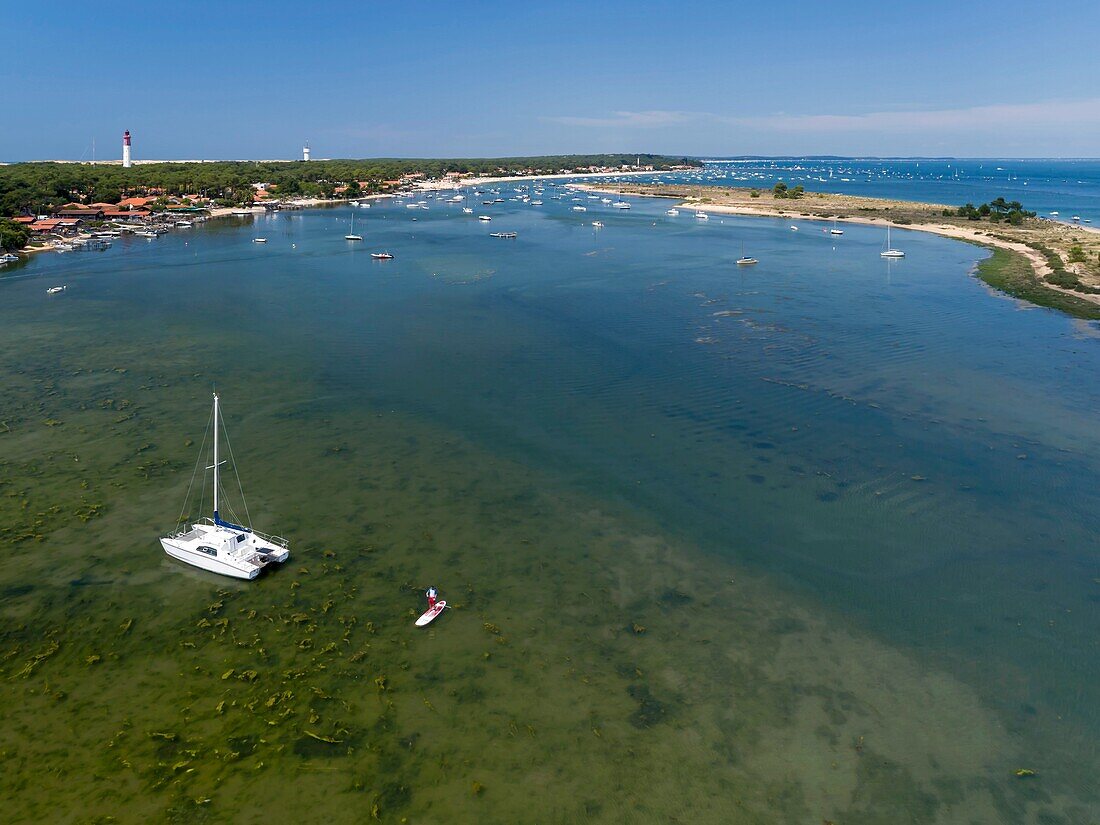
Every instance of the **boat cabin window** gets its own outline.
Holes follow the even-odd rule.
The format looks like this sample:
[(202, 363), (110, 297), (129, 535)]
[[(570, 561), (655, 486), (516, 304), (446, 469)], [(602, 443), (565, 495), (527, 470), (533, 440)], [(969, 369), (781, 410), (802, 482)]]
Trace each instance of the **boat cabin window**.
[(239, 534), (236, 538), (237, 543), (243, 542), (247, 539), (245, 534)]
[(211, 556), (216, 556), (217, 552), (215, 548), (207, 546), (198, 546), (197, 550)]

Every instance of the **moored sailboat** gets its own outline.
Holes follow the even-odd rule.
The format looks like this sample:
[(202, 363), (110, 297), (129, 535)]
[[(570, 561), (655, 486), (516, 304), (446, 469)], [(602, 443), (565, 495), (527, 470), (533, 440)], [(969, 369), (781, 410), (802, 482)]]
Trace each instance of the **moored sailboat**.
[(353, 210), (351, 218), (351, 229), (349, 234), (345, 235), (345, 240), (352, 241), (362, 241), (363, 239), (361, 235), (355, 234), (354, 229), (355, 217), (355, 213)]
[(254, 579), (268, 563), (286, 561), (289, 556), (288, 542), (280, 537), (267, 535), (241, 525), (221, 520), (219, 508), (220, 483), (219, 470), (224, 461), (219, 461), (219, 431), (221, 424), (219, 397), (215, 392), (213, 396), (212, 426), (213, 430), (213, 463), (208, 469), (213, 469), (213, 518), (204, 518), (192, 524), (190, 529), (182, 530), (160, 539), (164, 551), (175, 559), (211, 572), (242, 579)]
[(880, 257), (887, 258), (901, 258), (905, 257), (905, 253), (892, 247), (890, 239), (890, 228), (888, 224), (887, 229), (887, 234), (886, 245), (884, 249), (880, 254)]

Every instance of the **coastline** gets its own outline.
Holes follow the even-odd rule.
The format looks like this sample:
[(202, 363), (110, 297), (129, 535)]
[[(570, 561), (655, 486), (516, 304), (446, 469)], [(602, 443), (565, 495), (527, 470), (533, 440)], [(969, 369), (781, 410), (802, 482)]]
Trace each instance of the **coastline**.
[[(641, 175), (660, 175), (662, 171), (655, 171), (650, 171), (627, 172), (587, 172), (564, 174), (540, 175), (504, 175), (496, 177), (464, 177), (452, 182), (448, 180), (434, 180), (417, 185), (418, 189), (429, 191), (456, 189), (466, 186), (482, 186), (486, 184), (507, 184), (522, 180), (561, 180), (579, 178), (625, 177), (637, 177)], [(669, 172), (669, 169), (663, 169), (663, 172)]]
[[(1021, 294), (983, 277), (986, 282), (1016, 297), (1090, 319), (1100, 318), (1100, 292), (1080, 291), (1051, 281), (1057, 274), (1050, 254), (1058, 255), (1063, 269), (1081, 278), (1085, 289), (1096, 289), (1087, 273), (1065, 254), (1065, 247), (1098, 243), (1100, 229), (1031, 218), (1022, 229), (1000, 224), (978, 223), (973, 226), (931, 219), (954, 206), (809, 192), (802, 198), (778, 201), (768, 193), (760, 193), (755, 199), (763, 203), (736, 202), (750, 197), (753, 190), (722, 187), (681, 187), (655, 186), (644, 189), (633, 186), (622, 189), (624, 195), (678, 200), (677, 208), (702, 210), (722, 214), (777, 218), (801, 221), (834, 222), (920, 231), (1014, 254), (1026, 260), (1040, 289), (1074, 300), (1047, 302), (1037, 301), (1033, 289)], [(572, 186), (578, 190), (615, 194), (619, 191), (581, 183)], [(852, 209), (878, 214), (845, 214)], [(886, 212), (904, 213), (905, 217), (885, 216)], [(690, 189), (700, 193), (693, 195), (679, 189)]]

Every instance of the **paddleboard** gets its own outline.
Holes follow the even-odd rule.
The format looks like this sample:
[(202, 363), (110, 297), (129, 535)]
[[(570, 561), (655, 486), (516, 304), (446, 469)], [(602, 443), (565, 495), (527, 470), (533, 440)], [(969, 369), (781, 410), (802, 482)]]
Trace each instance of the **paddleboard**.
[(435, 606), (424, 613), (415, 621), (415, 626), (425, 626), (432, 622), (445, 608), (448, 603), (444, 600), (436, 602)]

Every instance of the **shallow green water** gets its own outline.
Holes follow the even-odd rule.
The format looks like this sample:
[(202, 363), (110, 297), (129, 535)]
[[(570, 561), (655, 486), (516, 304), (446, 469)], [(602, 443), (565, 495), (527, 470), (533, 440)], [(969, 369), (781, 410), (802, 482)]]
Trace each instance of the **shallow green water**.
[[(836, 242), (810, 223), (794, 234), (783, 221), (666, 219), (659, 203), (609, 215), (591, 200), (586, 214), (549, 199), (543, 208), (499, 204), (488, 227), (434, 201), (429, 211), (377, 206), (356, 221), (367, 242), (347, 247), (347, 209), (282, 214), (248, 228), (226, 221), (149, 243), (124, 241), (106, 253), (43, 257), (0, 281), (0, 364), (7, 381), (0, 416), (0, 537), (9, 563), (0, 572), (1, 803), (8, 819), (237, 821), (421, 821), (444, 812), (461, 821), (636, 822), (1086, 822), (1096, 818), (1097, 648), (1096, 329), (993, 296), (966, 273), (981, 250), (935, 238), (907, 234), (901, 265), (880, 261), (878, 231), (853, 226)], [(216, 382), (256, 527), (291, 538), (290, 563), (243, 585), (178, 566), (156, 543), (178, 516)], [(457, 608), (425, 632), (410, 626), (433, 582)], [(742, 242), (762, 263), (748, 272), (731, 266)], [(517, 229), (515, 242), (488, 238), (487, 233)], [(371, 262), (374, 249), (392, 250), (395, 261)], [(69, 283), (66, 295), (45, 297), (52, 283)]]

